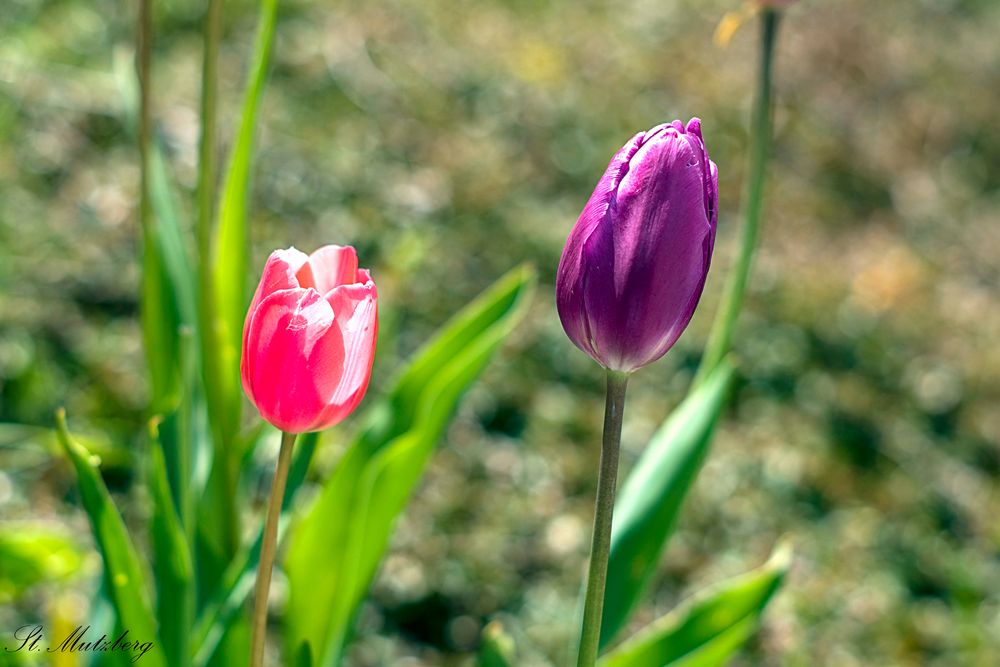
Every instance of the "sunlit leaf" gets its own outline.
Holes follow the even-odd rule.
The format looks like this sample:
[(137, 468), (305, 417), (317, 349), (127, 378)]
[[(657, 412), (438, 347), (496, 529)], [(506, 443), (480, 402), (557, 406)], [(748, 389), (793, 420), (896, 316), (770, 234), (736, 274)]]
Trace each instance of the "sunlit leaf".
[(767, 562), (757, 569), (702, 591), (670, 613), (651, 624), (598, 661), (600, 667), (715, 667), (725, 664), (755, 631), (766, 606), (780, 586), (791, 562), (791, 550), (786, 544), (778, 547)]
[(43, 524), (4, 523), (0, 532), (0, 603), (7, 604), (19, 598), (27, 589), (38, 583), (64, 581), (79, 571), (82, 560), (82, 555), (79, 547), (73, 539), (62, 530)]
[(250, 194), (255, 130), (270, 63), (276, 25), (278, 0), (261, 0), (255, 45), (239, 118), (239, 126), (224, 178), (218, 213), (219, 218), (213, 248), (211, 305), (215, 318), (207, 324), (210, 333), (209, 346), (214, 348), (205, 351), (206, 363), (211, 364), (211, 372), (207, 374), (210, 407), (214, 418), (219, 420), (221, 433), (227, 444), (238, 428), (240, 403), (239, 366), (242, 325), (248, 303), (247, 284), (249, 272), (249, 223), (247, 210)]
[(406, 369), (383, 404), (376, 408), (366, 427), (344, 455), (316, 501), (292, 535), (286, 567), (290, 586), (286, 627), (292, 656), (303, 642), (310, 641), (315, 665), (335, 665), (343, 651), (357, 606), (363, 598), (381, 560), (394, 525), (450, 419), (463, 392), (481, 372), (498, 347), (523, 316), (534, 282), (533, 272), (523, 267), (507, 275), (458, 314)]
[(239, 433), (242, 400), (239, 369), (242, 326), (248, 299), (247, 286), (249, 271), (249, 235), (248, 202), (250, 197), (255, 128), (269, 68), (277, 17), (278, 0), (261, 0), (255, 44), (238, 121), (238, 128), (224, 176), (218, 211), (218, 221), (211, 243), (211, 264), (205, 272), (206, 279), (201, 286), (201, 358), (204, 366), (205, 396), (214, 444), (212, 467), (205, 494), (208, 501), (199, 508), (199, 529), (196, 549), (199, 561), (205, 566), (198, 569), (200, 589), (213, 588), (229, 566), (238, 548), (238, 511), (236, 505), (236, 476), (243, 445)]
[(106, 488), (97, 467), (98, 463), (92, 455), (71, 437), (67, 429), (64, 415), (61, 410), (57, 415), (57, 433), (60, 443), (76, 471), (82, 502), (90, 521), (96, 543), (103, 561), (105, 583), (116, 612), (119, 626), (139, 641), (153, 641), (155, 645), (143, 658), (144, 664), (154, 667), (166, 667), (167, 663), (162, 652), (162, 644), (157, 637), (156, 626), (149, 599), (149, 587), (138, 555), (123, 521)]

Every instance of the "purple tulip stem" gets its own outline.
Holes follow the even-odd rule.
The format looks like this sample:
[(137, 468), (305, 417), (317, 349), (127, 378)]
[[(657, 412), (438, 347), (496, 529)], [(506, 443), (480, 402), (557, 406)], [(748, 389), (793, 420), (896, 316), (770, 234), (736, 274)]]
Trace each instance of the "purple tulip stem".
[(585, 598), (584, 614), (577, 667), (593, 667), (597, 661), (607, 575), (620, 448), (620, 442), (628, 374), (609, 370), (607, 374), (607, 395), (593, 534)]
[(261, 546), (259, 565), (255, 588), (254, 609), (252, 620), (252, 635), (250, 667), (263, 667), (264, 653), (266, 635), (267, 603), (277, 543), (277, 531), (282, 502), (285, 492), (296, 434), (283, 432), (277, 464), (271, 488)]

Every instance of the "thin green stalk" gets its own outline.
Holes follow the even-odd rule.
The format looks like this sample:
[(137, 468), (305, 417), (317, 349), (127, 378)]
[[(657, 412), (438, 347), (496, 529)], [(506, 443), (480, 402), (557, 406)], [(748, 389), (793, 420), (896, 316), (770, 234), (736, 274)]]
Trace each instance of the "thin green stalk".
[(252, 620), (251, 667), (262, 667), (263, 663), (266, 634), (267, 601), (277, 543), (278, 524), (292, 457), (292, 453), (296, 435), (289, 433), (282, 433), (281, 445), (275, 473), (271, 489), (261, 547), (258, 573), (255, 588), (254, 612)]
[(628, 374), (608, 370), (606, 406), (593, 535), (585, 598), (584, 615), (577, 663), (578, 667), (591, 667), (596, 664), (598, 653), (607, 574), (620, 448), (620, 441)]
[[(217, 142), (218, 57), (221, 36), (223, 0), (208, 0), (204, 22), (197, 193), (196, 191), (197, 214), (195, 228), (198, 262), (200, 340), (202, 371), (210, 400), (215, 394), (213, 388), (222, 371), (216, 322), (211, 247), (212, 227), (215, 211), (218, 151)], [(219, 510), (222, 515), (223, 550), (227, 557), (235, 553), (239, 542), (239, 532), (234, 501), (236, 469), (227, 453), (231, 446), (220, 429), (214, 432), (215, 441), (213, 469), (219, 480)], [(211, 407), (214, 411), (219, 408), (213, 403)]]
[(149, 231), (151, 224), (151, 206), (149, 180), (149, 160), (151, 148), (152, 122), (150, 77), (151, 67), (151, 49), (153, 29), (152, 18), (152, 0), (141, 0), (138, 21), (138, 43), (137, 66), (140, 90), (140, 107), (138, 137), (140, 160), (140, 222), (144, 231), (144, 238), (150, 239), (152, 235)]
[(204, 291), (206, 283), (205, 279), (211, 259), (210, 253), (211, 225), (214, 216), (215, 184), (217, 169), (217, 110), (218, 88), (218, 54), (221, 35), (223, 0), (208, 0), (204, 26), (200, 117), (201, 122), (199, 146), (196, 236), (201, 282)]
[(756, 95), (751, 122), (751, 143), (745, 211), (745, 222), (741, 234), (738, 257), (727, 282), (720, 307), (713, 325), (704, 356), (695, 379), (695, 387), (703, 382), (729, 352), (736, 323), (744, 301), (753, 257), (758, 237), (766, 170), (766, 164), (771, 137), (772, 79), (773, 56), (780, 13), (772, 9), (764, 9), (762, 13), (761, 56), (759, 65)]

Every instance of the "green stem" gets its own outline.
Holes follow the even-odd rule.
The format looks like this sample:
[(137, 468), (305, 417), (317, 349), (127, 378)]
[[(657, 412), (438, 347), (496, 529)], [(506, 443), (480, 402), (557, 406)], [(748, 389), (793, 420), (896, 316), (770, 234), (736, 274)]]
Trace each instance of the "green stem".
[(250, 667), (259, 667), (263, 665), (266, 634), (267, 602), (277, 543), (277, 531), (296, 435), (291, 433), (283, 433), (276, 469), (271, 489), (261, 546), (260, 557), (255, 589), (254, 610), (252, 620), (252, 637)]
[[(209, 400), (216, 395), (214, 389), (221, 374), (212, 271), (211, 238), (216, 196), (217, 158), (218, 55), (221, 36), (223, 0), (209, 0), (204, 20), (197, 192), (196, 196), (197, 212), (195, 231), (198, 260), (199, 297), (198, 301), (199, 329), (202, 369), (204, 384), (209, 390)], [(228, 452), (235, 448), (228, 435), (214, 419), (212, 423), (215, 444), (213, 469), (218, 481), (218, 504), (222, 517), (222, 545), (226, 559), (234, 554), (239, 544), (239, 529), (234, 501), (236, 471)], [(216, 414), (220, 408), (212, 404), (211, 414)]]
[(223, 0), (209, 0), (205, 16), (201, 92), (201, 129), (199, 145), (196, 236), (202, 283), (205, 284), (204, 278), (211, 260), (210, 253), (211, 226), (214, 210), (217, 163), (217, 139), (218, 55), (221, 33)]
[(756, 95), (751, 123), (751, 144), (745, 214), (745, 223), (742, 229), (738, 257), (726, 285), (721, 304), (712, 328), (704, 356), (695, 379), (695, 386), (701, 384), (729, 352), (736, 323), (744, 301), (753, 257), (758, 236), (766, 171), (766, 164), (771, 136), (772, 78), (773, 57), (779, 18), (778, 11), (766, 8), (762, 13), (761, 54), (758, 75)]
[(608, 370), (606, 406), (594, 525), (580, 644), (577, 665), (581, 667), (592, 667), (596, 662), (598, 656), (601, 624), (605, 594), (620, 447), (623, 414), (628, 374)]
[(149, 239), (152, 235), (150, 231), (151, 221), (151, 211), (149, 165), (152, 129), (151, 91), (150, 82), (152, 38), (153, 31), (152, 16), (152, 0), (141, 0), (138, 19), (138, 50), (136, 64), (140, 87), (138, 141), (140, 161), (140, 223), (144, 232), (144, 238)]

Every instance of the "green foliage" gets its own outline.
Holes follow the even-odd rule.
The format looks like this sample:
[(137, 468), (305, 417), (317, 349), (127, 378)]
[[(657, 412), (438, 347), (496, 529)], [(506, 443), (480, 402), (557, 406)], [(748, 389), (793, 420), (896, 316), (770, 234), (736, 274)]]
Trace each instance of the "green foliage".
[(194, 609), (194, 582), (190, 547), (170, 491), (165, 460), (155, 423), (150, 425), (150, 443), (148, 485), (152, 499), (152, 517), (150, 525), (153, 566), (157, 595), (156, 615), (167, 663), (173, 665), (186, 665), (189, 649), (189, 639)]
[(452, 319), (404, 372), (355, 442), (349, 447), (320, 494), (295, 531), (286, 560), (290, 591), (287, 614), (288, 649), (296, 656), (302, 643), (310, 641), (317, 666), (337, 665), (349, 635), (353, 617), (378, 567), (394, 525), (457, 405), (461, 395), (485, 367), (491, 356), (523, 316), (534, 286), (534, 272), (524, 266), (509, 273)]
[(757, 569), (701, 592), (675, 610), (651, 624), (601, 659), (598, 667), (717, 667), (725, 664), (753, 633), (766, 606), (781, 584), (790, 564), (792, 550), (785, 544), (777, 548), (767, 562)]
[(98, 469), (98, 461), (81, 445), (72, 439), (67, 429), (64, 413), (57, 414), (57, 434), (64, 451), (76, 471), (83, 506), (89, 517), (95, 540), (103, 560), (105, 585), (116, 611), (119, 627), (129, 630), (130, 634), (143, 641), (154, 641), (155, 647), (143, 658), (146, 663), (155, 667), (166, 667), (167, 663), (160, 649), (162, 643), (156, 639), (156, 626), (149, 599), (149, 587), (141, 562), (124, 523), (107, 490)]
[(219, 421), (218, 432), (228, 446), (236, 445), (232, 438), (238, 428), (241, 394), (239, 379), (239, 365), (242, 329), (247, 303), (247, 285), (249, 270), (249, 221), (247, 210), (250, 193), (254, 138), (259, 110), (269, 69), (276, 24), (278, 0), (262, 0), (253, 58), (240, 114), (239, 127), (224, 180), (219, 208), (219, 217), (213, 249), (211, 288), (212, 319), (207, 325), (213, 349), (206, 350), (206, 357), (211, 357), (214, 371), (207, 376), (210, 409), (214, 419)]
[[(180, 399), (182, 375), (176, 360), (180, 357), (182, 328), (194, 326), (196, 315), (194, 275), (183, 239), (182, 215), (160, 144), (154, 138), (149, 148), (148, 164), (144, 165), (148, 175), (148, 199), (152, 218), (142, 225), (142, 263), (141, 310), (143, 339), (152, 393), (153, 412), (165, 412), (175, 409)], [(116, 62), (116, 77), (121, 93), (126, 124), (136, 137), (139, 116), (137, 85), (127, 62), (120, 60)]]
[(82, 554), (77, 544), (63, 531), (42, 525), (5, 525), (0, 534), (0, 603), (5, 604), (18, 600), (29, 587), (42, 582), (58, 582), (65, 581), (77, 573), (82, 563)]

